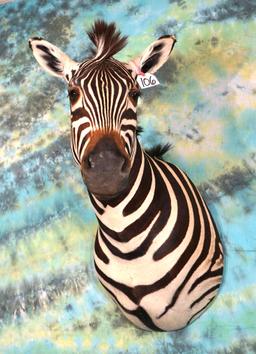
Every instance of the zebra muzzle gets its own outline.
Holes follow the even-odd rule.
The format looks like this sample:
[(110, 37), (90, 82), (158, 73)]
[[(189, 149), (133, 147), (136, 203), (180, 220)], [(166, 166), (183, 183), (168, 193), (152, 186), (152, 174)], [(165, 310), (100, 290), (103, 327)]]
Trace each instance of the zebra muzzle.
[(119, 194), (127, 187), (130, 170), (130, 163), (128, 158), (122, 153), (114, 140), (110, 137), (102, 137), (97, 143), (91, 151), (83, 159), (81, 166), (81, 171), (83, 179), (90, 193), (102, 198), (110, 198)]

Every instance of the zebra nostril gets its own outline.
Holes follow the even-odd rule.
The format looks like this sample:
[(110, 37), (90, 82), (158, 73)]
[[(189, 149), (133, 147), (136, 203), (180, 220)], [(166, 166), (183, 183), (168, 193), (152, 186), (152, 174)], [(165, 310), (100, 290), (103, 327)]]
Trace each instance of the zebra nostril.
[(123, 173), (127, 173), (127, 172), (129, 168), (129, 163), (127, 159), (125, 158), (124, 157), (123, 162), (121, 169), (122, 174)]
[(94, 167), (95, 169), (95, 162), (93, 160), (92, 156), (90, 155), (87, 160), (88, 167), (93, 169)]

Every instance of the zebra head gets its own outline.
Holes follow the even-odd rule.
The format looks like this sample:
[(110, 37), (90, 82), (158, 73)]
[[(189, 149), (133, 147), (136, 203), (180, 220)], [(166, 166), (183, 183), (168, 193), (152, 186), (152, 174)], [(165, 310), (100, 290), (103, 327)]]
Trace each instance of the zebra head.
[(74, 158), (81, 170), (83, 178), (89, 191), (100, 198), (108, 198), (119, 194), (127, 187), (130, 173), (133, 164), (137, 143), (136, 134), (137, 120), (136, 109), (140, 90), (136, 78), (141, 73), (154, 73), (166, 62), (175, 43), (175, 36), (164, 36), (155, 41), (138, 57), (127, 63), (116, 60), (113, 56), (126, 45), (127, 37), (122, 37), (116, 28), (114, 23), (107, 24), (103, 21), (96, 21), (88, 35), (94, 46), (91, 55), (85, 60), (81, 62), (74, 61), (55, 46), (42, 38), (35, 37), (29, 40), (30, 47), (37, 61), (48, 73), (64, 79), (67, 83), (70, 102), (71, 118), (71, 145)]

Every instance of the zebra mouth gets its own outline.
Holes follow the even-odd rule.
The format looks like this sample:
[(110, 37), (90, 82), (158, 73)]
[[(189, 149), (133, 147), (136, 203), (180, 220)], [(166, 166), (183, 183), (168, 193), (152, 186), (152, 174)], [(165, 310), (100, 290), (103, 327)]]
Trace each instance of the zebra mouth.
[(89, 192), (94, 195), (97, 199), (102, 200), (109, 200), (114, 198), (118, 196), (126, 190), (128, 186), (128, 175), (122, 176), (113, 174), (106, 176), (104, 173), (100, 175), (96, 176), (89, 176), (81, 170), (82, 174), (83, 180), (86, 185)]
[(116, 198), (120, 196), (125, 189), (123, 189), (123, 190), (117, 193), (110, 195), (105, 195), (107, 194), (101, 195), (103, 194), (91, 193), (99, 200), (104, 201), (108, 201)]

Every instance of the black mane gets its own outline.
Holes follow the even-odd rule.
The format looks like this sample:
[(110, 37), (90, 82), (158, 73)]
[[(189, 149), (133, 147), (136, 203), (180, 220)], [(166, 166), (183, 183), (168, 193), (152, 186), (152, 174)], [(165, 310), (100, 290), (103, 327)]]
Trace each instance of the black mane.
[(87, 33), (90, 39), (93, 43), (96, 48), (92, 48), (92, 53), (95, 57), (98, 53), (100, 49), (100, 53), (99, 57), (106, 58), (111, 57), (124, 48), (127, 43), (127, 36), (121, 36), (120, 31), (117, 31), (116, 26), (113, 22), (109, 24), (102, 20), (97, 20), (92, 27)]
[(152, 157), (161, 158), (162, 158), (164, 154), (168, 152), (172, 147), (172, 145), (168, 143), (164, 144), (158, 144), (149, 149), (146, 149), (145, 152)]

